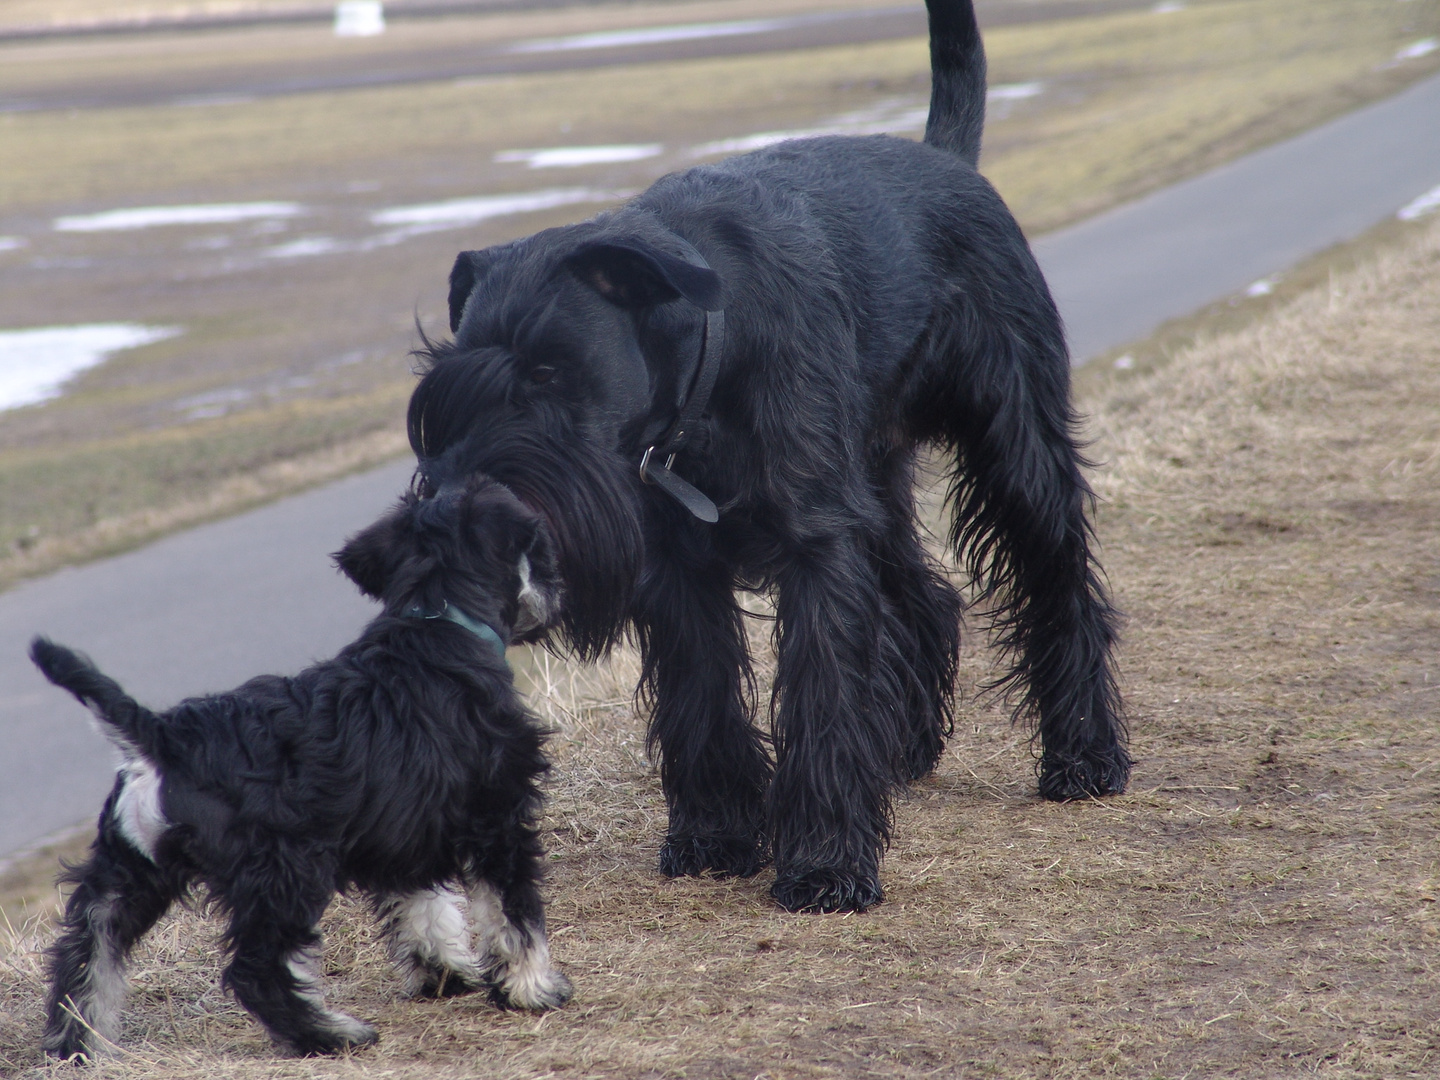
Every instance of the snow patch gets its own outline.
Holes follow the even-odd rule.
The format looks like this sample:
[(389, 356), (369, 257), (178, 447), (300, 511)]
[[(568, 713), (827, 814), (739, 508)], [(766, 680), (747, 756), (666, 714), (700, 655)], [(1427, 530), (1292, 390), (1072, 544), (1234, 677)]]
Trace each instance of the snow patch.
[(457, 199), (425, 204), (389, 208), (372, 214), (370, 221), (376, 225), (400, 226), (410, 235), (466, 226), (497, 217), (556, 208), (568, 205), (614, 201), (627, 197), (632, 193), (582, 188), (562, 188), (522, 193)]
[(1440, 48), (1440, 38), (1430, 37), (1415, 42), (1399, 50), (1395, 55), (1392, 62), (1396, 64), (1426, 56)]
[(513, 53), (533, 53), (611, 48), (764, 33), (797, 25), (798, 19), (777, 19), (688, 24), (582, 34), (564, 37), (527, 40), (511, 45), (507, 51)]
[(159, 206), (120, 209), (93, 214), (65, 216), (55, 219), (53, 226), (56, 231), (79, 232), (134, 230), (160, 226), (226, 224), (252, 220), (271, 220), (294, 217), (304, 212), (302, 205), (292, 202), (255, 202), (222, 204)]
[(1398, 211), (1397, 216), (1401, 221), (1412, 221), (1424, 216), (1440, 208), (1440, 185), (1416, 198)]
[(106, 323), (0, 331), (0, 411), (42, 402), (58, 396), (68, 380), (77, 374), (99, 364), (116, 352), (153, 343), (181, 334), (180, 327), (157, 327), (126, 323)]
[(344, 240), (323, 236), (304, 237), (263, 251), (267, 258), (286, 259), (345, 253), (363, 253), (396, 245), (414, 237), (472, 225), (492, 218), (585, 203), (613, 202), (630, 197), (635, 192), (566, 187), (519, 194), (478, 197), (389, 208), (370, 215), (371, 224), (393, 227), (379, 234), (353, 240)]
[(522, 163), (533, 169), (576, 167), (597, 164), (628, 162), (642, 160), (657, 156), (663, 152), (663, 144), (630, 144), (626, 145), (607, 145), (537, 149), (523, 149), (503, 151), (495, 155), (493, 160), (497, 163)]
[(1044, 89), (1044, 83), (1039, 81), (1018, 83), (1002, 84), (990, 87), (987, 91), (987, 101), (993, 102), (1023, 100), (1040, 95)]
[(869, 135), (922, 130), (928, 117), (928, 106), (917, 106), (910, 100), (894, 100), (866, 109), (837, 116), (825, 123), (811, 128), (765, 132), (707, 143), (692, 148), (691, 154), (696, 157), (750, 152), (789, 140), (839, 135)]
[(337, 253), (352, 249), (344, 243), (333, 238), (323, 237), (304, 237), (288, 243), (269, 248), (262, 253), (269, 258), (287, 259)]
[(381, 0), (339, 0), (335, 7), (333, 33), (339, 37), (365, 37), (383, 34), (386, 28)]

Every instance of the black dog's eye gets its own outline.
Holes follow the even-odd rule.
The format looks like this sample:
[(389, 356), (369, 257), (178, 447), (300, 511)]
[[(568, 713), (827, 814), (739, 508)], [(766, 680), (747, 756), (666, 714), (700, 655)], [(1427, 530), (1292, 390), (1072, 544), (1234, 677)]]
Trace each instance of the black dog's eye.
[(528, 377), (531, 382), (538, 384), (543, 384), (549, 382), (554, 377), (556, 370), (553, 366), (545, 365), (540, 365), (531, 369), (528, 374)]

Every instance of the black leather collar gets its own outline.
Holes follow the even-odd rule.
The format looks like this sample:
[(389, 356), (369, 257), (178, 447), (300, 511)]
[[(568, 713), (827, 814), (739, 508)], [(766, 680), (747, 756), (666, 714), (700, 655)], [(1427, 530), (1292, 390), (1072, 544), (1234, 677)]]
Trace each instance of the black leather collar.
[[(643, 451), (639, 469), (642, 481), (656, 486), (679, 502), (699, 520), (712, 524), (718, 521), (718, 509), (710, 498), (671, 470), (675, 456), (690, 439), (702, 420), (717, 378), (724, 346), (725, 318), (723, 309), (704, 312), (704, 327), (697, 362), (685, 395), (678, 403), (675, 417), (660, 436)], [(710, 270), (709, 264), (693, 246), (681, 239), (685, 249), (681, 254), (692, 264)]]

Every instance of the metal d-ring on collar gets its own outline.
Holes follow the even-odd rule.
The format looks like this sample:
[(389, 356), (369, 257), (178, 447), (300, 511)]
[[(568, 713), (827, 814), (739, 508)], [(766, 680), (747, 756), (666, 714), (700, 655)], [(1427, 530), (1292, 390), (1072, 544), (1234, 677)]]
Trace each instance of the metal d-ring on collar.
[(475, 619), (451, 604), (447, 601), (442, 601), (442, 606), (439, 612), (417, 603), (404, 611), (403, 616), (427, 620), (443, 618), (464, 628), (491, 646), (503, 662), (506, 657), (507, 644), (498, 632), (486, 622)]
[[(718, 510), (713, 501), (687, 481), (670, 471), (675, 458), (701, 421), (717, 378), (724, 342), (724, 310), (704, 312), (704, 326), (699, 354), (689, 388), (677, 415), (660, 439), (645, 450), (638, 469), (643, 482), (657, 486), (686, 507), (697, 519), (710, 523), (718, 522)], [(708, 270), (710, 265), (694, 247), (683, 241), (687, 249), (685, 257), (690, 263)], [(657, 464), (660, 458), (664, 459), (664, 465)]]

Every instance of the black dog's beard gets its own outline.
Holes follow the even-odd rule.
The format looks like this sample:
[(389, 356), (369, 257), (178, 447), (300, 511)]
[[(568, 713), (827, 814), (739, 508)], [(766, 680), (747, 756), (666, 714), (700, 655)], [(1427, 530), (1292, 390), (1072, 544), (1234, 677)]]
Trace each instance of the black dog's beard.
[[(644, 557), (638, 465), (578, 433), (559, 409), (538, 407), (521, 412), (507, 402), (498, 410), (494, 403), (509, 378), (504, 360), (456, 352), (447, 345), (428, 343), (421, 355), (432, 363), (413, 394), (408, 417), (409, 438), (419, 460), (420, 494), (433, 495), (444, 483), (480, 472), (509, 487), (521, 500), (544, 516), (556, 546), (565, 593), (560, 625), (566, 641), (582, 659), (593, 660), (605, 654), (624, 635)], [(498, 416), (500, 421), (482, 426), (474, 420)]]

